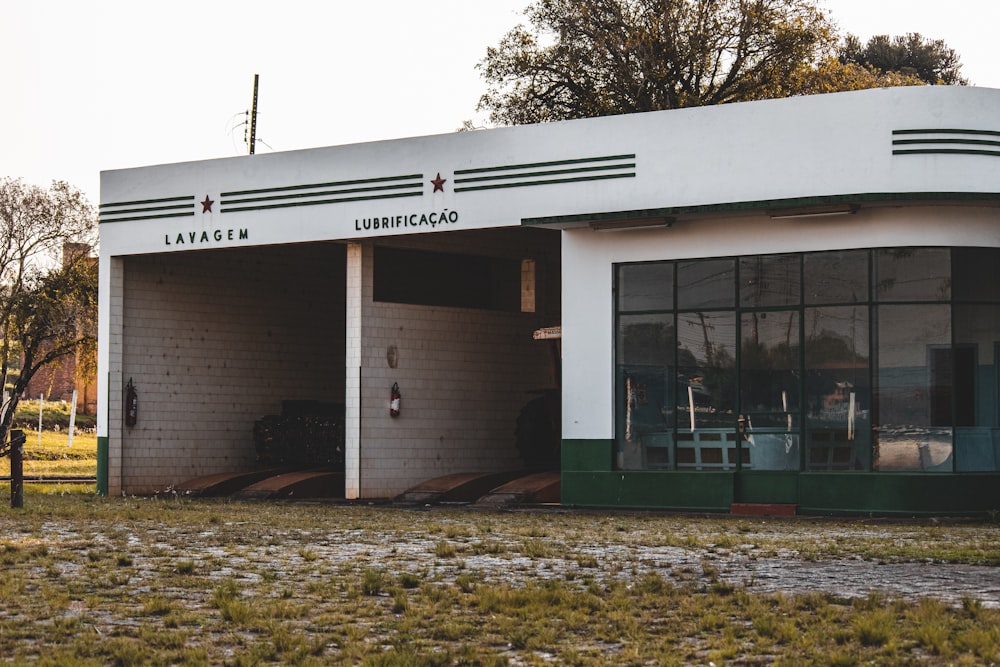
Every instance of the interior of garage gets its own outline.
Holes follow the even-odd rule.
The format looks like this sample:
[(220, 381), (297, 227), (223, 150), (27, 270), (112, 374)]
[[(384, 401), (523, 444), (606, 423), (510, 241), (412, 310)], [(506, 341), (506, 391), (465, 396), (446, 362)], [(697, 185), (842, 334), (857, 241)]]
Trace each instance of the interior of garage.
[[(121, 382), (132, 381), (141, 402), (135, 424), (121, 429), (120, 470), (123, 493), (160, 493), (197, 477), (300, 463), (347, 469), (358, 498), (388, 498), (427, 478), (462, 471), (492, 472), (558, 464), (558, 413), (544, 415), (556, 428), (552, 441), (517, 447), (518, 416), (527, 405), (547, 398), (558, 407), (558, 355), (553, 342), (532, 340), (533, 330), (560, 324), (559, 235), (549, 230), (513, 228), (376, 239), (357, 244), (331, 242), (133, 256), (123, 259)], [(273, 431), (283, 417), (305, 414), (314, 434), (332, 419), (337, 428), (321, 433), (328, 445), (315, 462), (285, 455)], [(360, 304), (351, 310), (352, 252), (357, 256)], [(399, 414), (390, 415), (389, 404), (393, 384), (402, 393)], [(268, 445), (262, 450), (262, 424)]]

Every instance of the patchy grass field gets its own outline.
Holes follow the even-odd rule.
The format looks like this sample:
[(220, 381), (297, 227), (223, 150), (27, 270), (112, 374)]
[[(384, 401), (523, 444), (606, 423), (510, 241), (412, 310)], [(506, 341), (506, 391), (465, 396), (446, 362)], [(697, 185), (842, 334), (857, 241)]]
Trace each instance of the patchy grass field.
[[(40, 441), (38, 430), (25, 430), (26, 437), (23, 473), (27, 476), (96, 476), (97, 440), (96, 434), (88, 432), (75, 432), (70, 447), (67, 431), (42, 430)], [(6, 476), (10, 474), (9, 459), (3, 458), (0, 462), (0, 475)]]
[(781, 562), (791, 568), (826, 563), (849, 570), (852, 566), (968, 568), (995, 575), (1000, 556), (997, 526), (980, 523), (781, 521), (548, 511), (485, 511), (439, 508), (425, 511), (373, 506), (96, 497), (88, 494), (29, 490), (24, 511), (0, 507), (0, 656), (39, 665), (304, 664), (424, 665), (819, 664), (988, 664), (1000, 661), (1000, 610), (971, 594), (949, 601), (926, 595), (896, 597), (845, 582), (842, 591), (760, 592), (753, 581), (733, 581), (732, 563)]

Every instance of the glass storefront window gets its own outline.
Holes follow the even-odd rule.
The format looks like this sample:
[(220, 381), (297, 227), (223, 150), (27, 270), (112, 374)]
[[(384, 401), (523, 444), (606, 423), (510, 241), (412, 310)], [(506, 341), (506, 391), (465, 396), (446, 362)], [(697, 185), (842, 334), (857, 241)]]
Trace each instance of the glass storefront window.
[(946, 248), (893, 248), (876, 250), (876, 258), (875, 295), (877, 300), (885, 302), (896, 301), (945, 301), (951, 298), (951, 270), (950, 251)]
[(953, 369), (956, 471), (997, 471), (1000, 467), (1000, 375), (1000, 305), (956, 305), (953, 309), (955, 352)]
[(771, 470), (799, 470), (799, 404), (801, 389), (799, 311), (744, 312), (741, 319), (740, 374), (741, 420), (741, 432), (749, 452), (749, 466), (754, 469)]
[(618, 273), (618, 312), (657, 311), (670, 310), (673, 306), (673, 263), (647, 263), (621, 266)]
[(805, 371), (805, 436), (806, 448), (805, 465), (807, 470), (869, 470), (871, 465), (871, 404), (868, 307), (843, 306), (804, 309)]
[(1000, 470), (1000, 249), (964, 248), (894, 248), (625, 264), (616, 268), (616, 465), (623, 469), (894, 471), (944, 472)]
[(620, 315), (617, 340), (617, 367), (619, 394), (617, 466), (622, 469), (637, 469), (672, 466), (672, 437), (674, 426), (674, 358), (675, 340), (672, 314)]
[(953, 297), (956, 302), (987, 302), (1000, 303), (1000, 249), (990, 248), (955, 248), (953, 252), (953, 264), (954, 274)]
[(804, 283), (805, 303), (812, 304), (861, 303), (869, 301), (869, 252), (865, 250), (849, 250), (805, 254), (804, 258), (803, 279)]
[(679, 262), (677, 266), (678, 308), (688, 310), (733, 307), (735, 296), (735, 262), (731, 259), (704, 260)]
[(877, 309), (878, 344), (877, 351), (878, 405), (874, 468), (883, 471), (934, 471), (951, 472), (952, 466), (951, 387), (945, 382), (951, 372), (951, 309), (949, 305), (919, 305), (882, 306)]
[(693, 431), (699, 428), (733, 428), (736, 422), (735, 313), (686, 313), (678, 315), (678, 404), (680, 425)]
[(760, 255), (739, 258), (740, 306), (746, 307), (793, 306), (799, 304), (801, 296), (801, 282), (800, 275), (801, 257), (797, 255)]
[(683, 313), (678, 315), (678, 358), (677, 381), (678, 429), (676, 454), (678, 468), (709, 469), (731, 469), (736, 467), (739, 448), (736, 439), (736, 329), (735, 312), (711, 312), (707, 313)]

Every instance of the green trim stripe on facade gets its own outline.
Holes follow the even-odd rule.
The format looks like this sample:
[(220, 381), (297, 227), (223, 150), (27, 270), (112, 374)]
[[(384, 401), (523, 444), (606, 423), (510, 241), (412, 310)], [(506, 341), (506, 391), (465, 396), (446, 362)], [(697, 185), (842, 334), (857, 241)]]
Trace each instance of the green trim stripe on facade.
[(422, 196), (424, 188), (424, 178), (422, 174), (410, 174), (398, 176), (382, 177), (312, 184), (305, 184), (249, 190), (221, 192), (221, 213), (228, 213), (286, 208)]
[[(1000, 141), (993, 139), (985, 139), (979, 137), (1000, 137), (1000, 131), (945, 128), (947, 129), (910, 129), (893, 131), (893, 146), (905, 146), (909, 148), (893, 148), (892, 155), (937, 154), (980, 155), (1000, 157)], [(976, 149), (963, 146), (998, 146), (997, 150), (982, 148)], [(916, 138), (897, 139), (897, 135)]]
[(99, 204), (99, 222), (121, 222), (194, 216), (195, 196), (182, 196)]
[(622, 155), (603, 156), (552, 161), (463, 169), (455, 171), (455, 193), (465, 192), (568, 183), (636, 177), (635, 153)]
[(109, 438), (106, 436), (98, 436), (97, 441), (97, 465), (96, 476), (97, 480), (96, 489), (97, 494), (104, 496), (108, 495), (109, 483)]
[(983, 515), (1000, 509), (1000, 472), (954, 474), (893, 472), (682, 471), (678, 470), (636, 471), (612, 470), (613, 440), (576, 440), (562, 441), (562, 504), (566, 506), (728, 512), (733, 503), (772, 503), (795, 504), (799, 514), (956, 515)]

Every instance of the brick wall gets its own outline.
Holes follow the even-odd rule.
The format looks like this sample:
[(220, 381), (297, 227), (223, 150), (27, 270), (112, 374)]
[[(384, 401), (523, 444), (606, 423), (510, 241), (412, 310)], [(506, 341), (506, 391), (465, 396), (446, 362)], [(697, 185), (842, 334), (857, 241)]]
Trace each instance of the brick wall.
[[(550, 342), (533, 341), (532, 330), (559, 323), (559, 233), (520, 229), (425, 235), (379, 242), (398, 246), (521, 259), (535, 259), (538, 276), (534, 313), (515, 313), (463, 308), (438, 307), (372, 302), (372, 245), (364, 245), (363, 325), (361, 338), (360, 491), (361, 497), (390, 497), (425, 479), (454, 472), (514, 469), (522, 466), (513, 438), (518, 412), (539, 390), (556, 387)], [(400, 417), (390, 418), (388, 409), (389, 393), (394, 382), (399, 384), (402, 396)], [(396, 368), (391, 368), (386, 355), (390, 346), (396, 350)]]
[(122, 492), (143, 493), (161, 490), (186, 479), (205, 474), (250, 468), (254, 463), (252, 424), (263, 415), (280, 413), (282, 399), (309, 399), (344, 402), (344, 247), (333, 243), (129, 257), (125, 259), (121, 384), (132, 378), (139, 394), (138, 425), (122, 428), (121, 466)]
[[(535, 312), (527, 313), (382, 303), (372, 301), (374, 241), (344, 245), (324, 243), (127, 257), (122, 260), (121, 308), (112, 289), (110, 357), (111, 401), (109, 492), (150, 493), (204, 474), (253, 468), (253, 423), (262, 416), (280, 412), (282, 399), (309, 399), (347, 403), (347, 496), (390, 497), (429, 477), (466, 470), (487, 471), (521, 467), (514, 436), (517, 413), (539, 390), (553, 388), (559, 383), (553, 370), (552, 343), (531, 340), (532, 330), (559, 323), (559, 237), (556, 231), (515, 229), (441, 233), (379, 240), (381, 244), (536, 261)], [(139, 393), (139, 422), (133, 427), (121, 426), (121, 391), (131, 377)], [(398, 381), (403, 395), (401, 417), (394, 419), (388, 415), (389, 390)], [(387, 348), (395, 348), (396, 368), (388, 366)]]

